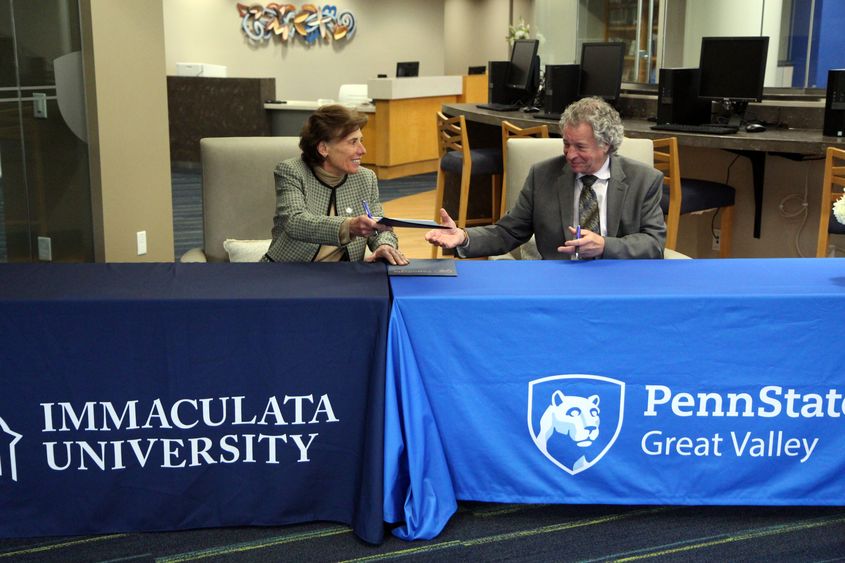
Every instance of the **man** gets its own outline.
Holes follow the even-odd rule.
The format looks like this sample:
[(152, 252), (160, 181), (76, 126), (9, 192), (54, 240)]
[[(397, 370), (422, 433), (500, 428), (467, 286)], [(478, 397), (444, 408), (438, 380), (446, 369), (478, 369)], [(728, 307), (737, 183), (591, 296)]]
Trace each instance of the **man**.
[(660, 205), (663, 180), (662, 173), (648, 166), (616, 154), (623, 138), (623, 125), (618, 112), (600, 98), (585, 98), (568, 106), (561, 119), (564, 155), (540, 162), (532, 166), (515, 206), (494, 225), (459, 230), (444, 209), (440, 209), (441, 223), (451, 228), (430, 230), (425, 236), (428, 242), (444, 248), (456, 248), (460, 257), (486, 256), (503, 254), (526, 242), (535, 234), (538, 251), (543, 259), (662, 258), (665, 238), (665, 225)]

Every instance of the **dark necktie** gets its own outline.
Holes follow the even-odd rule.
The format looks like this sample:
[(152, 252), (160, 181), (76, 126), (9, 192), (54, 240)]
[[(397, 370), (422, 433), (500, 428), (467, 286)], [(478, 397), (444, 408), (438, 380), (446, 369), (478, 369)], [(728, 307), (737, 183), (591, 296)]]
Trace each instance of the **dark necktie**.
[(582, 229), (586, 229), (600, 235), (600, 215), (598, 202), (596, 193), (592, 187), (597, 179), (595, 175), (586, 175), (581, 177), (582, 188), (579, 200), (579, 222)]

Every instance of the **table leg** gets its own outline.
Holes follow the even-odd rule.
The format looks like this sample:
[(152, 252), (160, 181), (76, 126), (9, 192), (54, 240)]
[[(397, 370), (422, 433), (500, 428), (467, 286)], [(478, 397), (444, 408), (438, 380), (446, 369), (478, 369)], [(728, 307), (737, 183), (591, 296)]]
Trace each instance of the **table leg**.
[(754, 218), (753, 237), (759, 239), (761, 236), (761, 228), (763, 205), (763, 194), (765, 179), (765, 173), (766, 153), (761, 151), (740, 150), (732, 149), (729, 152), (748, 158), (751, 164), (752, 170), (752, 179), (754, 194), (754, 202), (755, 206), (754, 213)]

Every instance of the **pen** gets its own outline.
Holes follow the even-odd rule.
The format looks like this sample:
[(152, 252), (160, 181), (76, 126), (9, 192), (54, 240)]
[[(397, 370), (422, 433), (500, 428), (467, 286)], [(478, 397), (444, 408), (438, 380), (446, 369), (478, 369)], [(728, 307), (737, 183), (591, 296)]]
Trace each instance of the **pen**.
[(366, 200), (362, 200), (363, 207), (367, 215), (371, 220), (373, 217), (367, 201)]
[[(575, 239), (580, 239), (581, 237), (581, 228), (580, 224), (575, 226), (577, 227), (576, 228)], [(580, 259), (578, 247), (576, 246), (575, 252), (574, 256), (576, 260)]]

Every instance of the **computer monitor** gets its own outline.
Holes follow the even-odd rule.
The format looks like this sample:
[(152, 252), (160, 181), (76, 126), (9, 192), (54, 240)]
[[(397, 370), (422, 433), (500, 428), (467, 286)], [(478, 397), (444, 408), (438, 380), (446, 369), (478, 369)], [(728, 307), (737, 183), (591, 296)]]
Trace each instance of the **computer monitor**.
[(412, 62), (398, 62), (396, 69), (396, 77), (415, 77), (419, 76), (419, 61), (414, 61)]
[(509, 70), (506, 85), (513, 90), (533, 96), (538, 78), (539, 68), (539, 62), (537, 59), (537, 53), (539, 40), (515, 40), (511, 54)]
[(731, 122), (738, 124), (743, 117), (749, 101), (762, 101), (769, 37), (752, 36), (750, 37), (702, 37), (699, 68), (701, 72), (699, 96), (704, 99), (721, 101), (726, 110), (731, 112)]
[(579, 94), (581, 98), (593, 96), (600, 97), (615, 106), (620, 94), (624, 60), (625, 46), (624, 42), (599, 42), (582, 44), (581, 61), (581, 80)]

